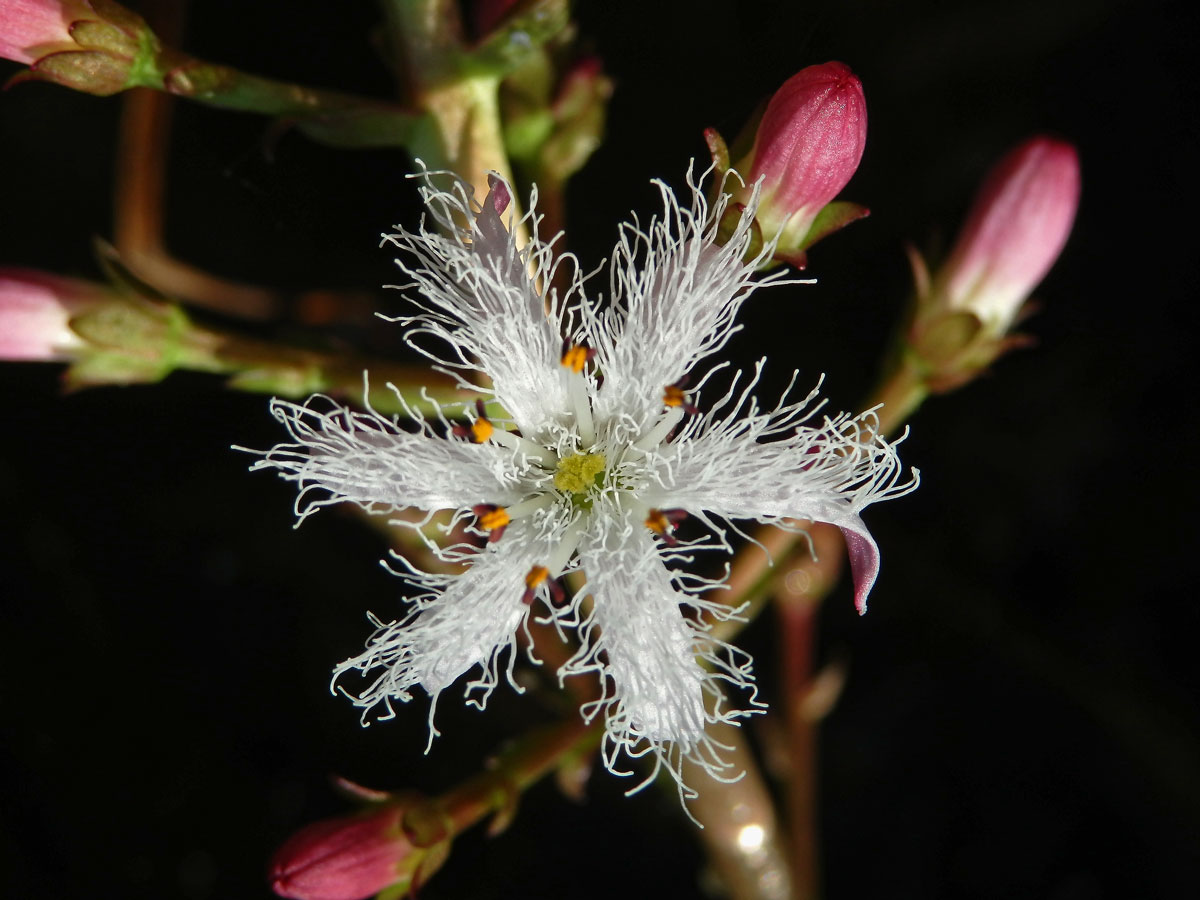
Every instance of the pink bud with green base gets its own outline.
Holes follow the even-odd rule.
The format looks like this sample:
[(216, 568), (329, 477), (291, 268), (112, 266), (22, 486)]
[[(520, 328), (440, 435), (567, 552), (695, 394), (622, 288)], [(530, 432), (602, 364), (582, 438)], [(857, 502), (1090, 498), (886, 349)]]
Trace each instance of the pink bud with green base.
[(104, 288), (91, 283), (30, 270), (0, 267), (0, 359), (18, 361), (62, 361), (72, 358), (84, 343), (69, 326), (70, 319), (107, 298), (109, 294)]
[(867, 126), (866, 106), (861, 82), (844, 63), (833, 62), (807, 67), (789, 79), (771, 99), (759, 125), (751, 152), (734, 166), (748, 183), (733, 195), (736, 201), (747, 202), (753, 185), (761, 180), (757, 222), (765, 240), (779, 236), (777, 257), (802, 265), (804, 250), (825, 235), (868, 213), (855, 204), (831, 203), (855, 173), (864, 151)]
[(76, 90), (100, 96), (107, 96), (137, 85), (161, 87), (159, 44), (143, 18), (113, 0), (0, 0), (0, 56), (30, 65), (9, 80), (9, 84), (33, 80), (49, 81)]
[(278, 896), (298, 900), (363, 900), (394, 884), (403, 877), (402, 866), (414, 853), (421, 854), (408, 839), (402, 827), (403, 807), (389, 803), (365, 815), (333, 818), (313, 823), (292, 836), (276, 853), (270, 867), (271, 887)]
[(954, 249), (932, 282), (931, 295), (947, 309), (974, 313), (991, 336), (1006, 333), (1027, 297), (1046, 274), (1062, 251), (1074, 221), (1080, 194), (1080, 172), (1077, 151), (1070, 143), (1038, 135), (1015, 148), (994, 167), (982, 185)]
[(24, 64), (32, 63), (47, 53), (75, 46), (68, 26), (84, 9), (82, 2), (63, 2), (59, 0), (0, 0), (0, 57)]

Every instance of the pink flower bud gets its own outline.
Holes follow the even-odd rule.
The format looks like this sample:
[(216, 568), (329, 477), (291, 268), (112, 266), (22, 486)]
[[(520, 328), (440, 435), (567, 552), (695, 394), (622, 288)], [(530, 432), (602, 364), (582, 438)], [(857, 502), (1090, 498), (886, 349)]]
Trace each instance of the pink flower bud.
[(1029, 139), (1005, 156), (986, 177), (952, 253), (933, 282), (934, 301), (946, 308), (974, 313), (992, 335), (1001, 334), (1009, 328), (1022, 304), (1057, 259), (1069, 235), (1079, 201), (1080, 173), (1076, 149), (1069, 143), (1041, 136)]
[(844, 63), (833, 62), (807, 67), (786, 81), (770, 100), (757, 131), (752, 153), (735, 167), (747, 178), (747, 184), (763, 179), (757, 219), (766, 239), (780, 233), (780, 250), (804, 247), (804, 240), (819, 212), (842, 190), (857, 169), (865, 145), (867, 122), (865, 101), (861, 83)]
[(271, 885), (276, 895), (295, 900), (363, 900), (394, 884), (406, 875), (400, 868), (416, 851), (401, 826), (404, 808), (395, 804), (388, 804), (366, 814), (327, 819), (311, 824), (294, 835), (275, 853), (270, 868)]
[(9, 360), (40, 361), (67, 360), (84, 344), (68, 325), (71, 317), (107, 296), (107, 289), (91, 283), (24, 269), (0, 268), (0, 359)]
[(32, 63), (48, 52), (75, 45), (67, 27), (76, 17), (74, 13), (79, 7), (79, 3), (65, 3), (60, 0), (0, 0), (0, 57), (27, 64)]

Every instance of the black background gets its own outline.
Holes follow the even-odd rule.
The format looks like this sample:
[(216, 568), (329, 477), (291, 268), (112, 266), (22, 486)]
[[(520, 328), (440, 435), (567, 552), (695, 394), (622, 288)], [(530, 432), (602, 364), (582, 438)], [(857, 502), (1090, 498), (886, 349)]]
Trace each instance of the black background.
[[(810, 271), (821, 283), (764, 294), (748, 309), (732, 355), (772, 359), (766, 394), (797, 367), (808, 382), (824, 371), (833, 407), (854, 408), (868, 392), (909, 284), (902, 244), (948, 240), (986, 166), (1025, 135), (1052, 130), (1080, 146), (1084, 199), (1064, 258), (1038, 292), (1043, 310), (1026, 327), (1039, 341), (963, 391), (931, 402), (916, 416), (903, 456), (925, 474), (920, 492), (867, 513), (885, 556), (870, 615), (856, 618), (844, 585), (822, 612), (822, 655), (850, 662), (850, 680), (822, 735), (824, 877), (830, 898), (1184, 897), (1196, 885), (1200, 787), (1192, 516), (1196, 503), (1192, 336), (1196, 99), (1185, 5), (1104, 0), (798, 4), (610, 1), (580, 5), (581, 32), (616, 80), (608, 142), (571, 186), (570, 244), (589, 263), (600, 261), (629, 210), (654, 210), (653, 176), (679, 183), (689, 157), (704, 157), (703, 127), (735, 133), (757, 102), (803, 65), (841, 58), (863, 78), (871, 117), (867, 153), (845, 196), (871, 206), (872, 217), (817, 248)], [(0, 638), (0, 892), (9, 897), (266, 898), (265, 859), (300, 824), (347, 808), (325, 781), (333, 771), (377, 787), (439, 790), (479, 766), (489, 749), (548, 714), (538, 698), (500, 692), (485, 715), (441, 704), (442, 737), (424, 758), (424, 708), (363, 731), (350, 705), (326, 693), (327, 670), (362, 645), (365, 610), (394, 611), (402, 587), (375, 564), (385, 547), (352, 516), (329, 510), (292, 532), (290, 487), (247, 469), (230, 444), (266, 447), (280, 439), (263, 398), (227, 392), (215, 378), (177, 374), (162, 385), (61, 394), (56, 366), (10, 365), (1, 370), (0, 482), (4, 487)], [(321, 287), (373, 292), (393, 275), (377, 234), (415, 211), (400, 154), (327, 150), (291, 134), (263, 154), (263, 120), (180, 105), (176, 111), (168, 240), (181, 257), (226, 276), (298, 290)], [(620, 796), (627, 785), (599, 772), (580, 806), (542, 785), (530, 791), (511, 831), (492, 841), (469, 833), (422, 898), (703, 896), (703, 858), (670, 793)], [(0, 95), (0, 177), (4, 200), (0, 261), (95, 277), (89, 238), (110, 233), (112, 142), (119, 103), (32, 84)], [(365, 39), (376, 18), (372, 4), (288, 0), (235, 5), (196, 0), (183, 45), (192, 52), (275, 77), (386, 95), (390, 80)], [(772, 628), (764, 619), (743, 636), (772, 694)], [(395, 329), (370, 323), (358, 337), (379, 352), (400, 351)]]

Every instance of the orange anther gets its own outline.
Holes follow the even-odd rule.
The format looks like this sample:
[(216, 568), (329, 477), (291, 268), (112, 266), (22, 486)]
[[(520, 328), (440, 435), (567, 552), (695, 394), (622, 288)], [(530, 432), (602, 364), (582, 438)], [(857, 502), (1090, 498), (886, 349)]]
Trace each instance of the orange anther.
[(669, 385), (664, 389), (663, 402), (666, 407), (678, 407), (686, 404), (684, 391), (679, 385)]
[(664, 539), (665, 543), (669, 546), (673, 546), (678, 543), (673, 532), (678, 524), (687, 518), (687, 512), (682, 509), (650, 509), (644, 523), (647, 528)]
[(581, 345), (573, 345), (566, 349), (563, 354), (561, 360), (561, 364), (575, 373), (580, 373), (583, 369), (590, 355), (588, 349)]
[(541, 585), (545, 581), (549, 575), (549, 571), (546, 567), (539, 565), (535, 565), (529, 571), (525, 578), (526, 589), (531, 592)]
[(510, 524), (511, 520), (505, 508), (501, 507), (495, 507), (484, 512), (478, 516), (478, 522), (480, 526), (487, 531), (491, 531), (502, 528)]
[(656, 534), (661, 535), (666, 534), (670, 527), (670, 523), (667, 517), (662, 510), (656, 509), (651, 509), (644, 523), (647, 528)]
[(494, 427), (488, 419), (482, 417), (477, 419), (470, 425), (471, 438), (476, 443), (483, 443), (487, 441), (494, 431)]

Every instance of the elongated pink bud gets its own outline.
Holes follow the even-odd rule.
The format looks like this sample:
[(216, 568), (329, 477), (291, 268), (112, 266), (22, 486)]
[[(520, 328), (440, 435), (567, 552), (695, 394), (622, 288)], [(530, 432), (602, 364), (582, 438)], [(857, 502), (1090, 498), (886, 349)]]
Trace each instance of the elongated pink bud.
[(75, 46), (67, 28), (82, 4), (59, 0), (0, 0), (0, 57), (26, 64), (33, 62), (48, 52)]
[(271, 887), (277, 895), (295, 900), (363, 900), (394, 884), (407, 875), (400, 869), (417, 851), (400, 826), (404, 808), (390, 803), (366, 815), (331, 818), (311, 824), (294, 835), (276, 852), (270, 867)]
[(933, 293), (945, 308), (975, 313), (989, 333), (996, 335), (1007, 331), (1025, 300), (1056, 261), (1069, 235), (1079, 202), (1080, 176), (1078, 156), (1073, 144), (1040, 135), (1025, 141), (1004, 157), (986, 177), (953, 251), (933, 282)]
[(751, 154), (735, 166), (750, 183), (763, 179), (757, 218), (765, 239), (780, 234), (780, 250), (802, 249), (812, 241), (804, 242), (818, 214), (845, 186), (858, 167), (865, 146), (867, 123), (866, 105), (861, 82), (844, 63), (830, 62), (805, 68), (785, 82), (770, 101), (759, 126)]
[(71, 317), (109, 296), (105, 288), (91, 283), (26, 269), (0, 268), (0, 359), (26, 361), (59, 361), (71, 358), (84, 344), (68, 325)]

